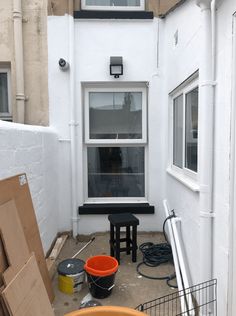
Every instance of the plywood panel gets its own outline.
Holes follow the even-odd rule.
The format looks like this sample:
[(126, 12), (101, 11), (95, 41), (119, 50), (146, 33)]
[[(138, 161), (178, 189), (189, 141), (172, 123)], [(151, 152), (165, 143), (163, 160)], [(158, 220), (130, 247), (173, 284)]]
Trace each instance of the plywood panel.
[(12, 316), (55, 316), (52, 308), (41, 276), (38, 267), (36, 260), (34, 255), (32, 255), (29, 260), (20, 271), (12, 281), (3, 291), (3, 297), (6, 304)]
[(23, 229), (28, 246), (30, 252), (34, 252), (36, 257), (40, 272), (42, 276), (50, 301), (52, 302), (54, 298), (54, 295), (51, 282), (47, 268), (40, 236), (36, 218), (31, 197), (29, 188), (27, 178), (25, 174), (21, 174), (16, 176), (6, 179), (0, 181), (0, 205), (3, 204), (12, 199), (14, 199), (18, 213)]
[(8, 265), (6, 255), (3, 244), (0, 236), (0, 286), (4, 285), (3, 284), (3, 281), (2, 276), (3, 272), (8, 268)]
[(2, 292), (4, 289), (3, 285), (0, 289), (0, 316), (8, 316), (10, 315), (8, 311), (2, 296)]
[(30, 253), (28, 248), (23, 230), (21, 224), (17, 211), (15, 202), (12, 200), (0, 206), (0, 229), (1, 235), (7, 256), (8, 260), (9, 266), (3, 273), (3, 279), (5, 284), (9, 284), (16, 274), (22, 267), (28, 259), (30, 257)]

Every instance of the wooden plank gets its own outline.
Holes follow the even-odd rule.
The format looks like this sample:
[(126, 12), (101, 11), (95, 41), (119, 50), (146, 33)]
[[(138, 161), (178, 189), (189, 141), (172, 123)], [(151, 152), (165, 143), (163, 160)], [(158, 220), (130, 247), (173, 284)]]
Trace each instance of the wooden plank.
[(63, 235), (60, 235), (62, 236), (58, 237), (52, 250), (49, 256), (46, 260), (47, 266), (49, 273), (49, 274), (52, 279), (56, 271), (56, 260), (58, 257), (62, 248), (65, 243), (68, 236), (67, 234)]
[(40, 272), (42, 276), (50, 301), (52, 302), (54, 298), (54, 295), (51, 282), (48, 271), (45, 258), (41, 240), (36, 218), (31, 197), (29, 188), (27, 178), (25, 174), (22, 174), (6, 179), (0, 181), (0, 205), (3, 204), (12, 199), (14, 199), (18, 213), (23, 229), (28, 246), (30, 252), (34, 252), (36, 257)]
[(17, 211), (15, 202), (12, 200), (0, 206), (0, 230), (5, 250), (7, 255), (9, 266), (3, 273), (3, 280), (6, 285), (10, 283), (16, 274), (22, 267), (29, 258), (30, 254), (25, 237), (21, 224)]
[(33, 254), (28, 261), (12, 281), (3, 291), (3, 297), (6, 304), (12, 316), (55, 316), (48, 297), (34, 254)]

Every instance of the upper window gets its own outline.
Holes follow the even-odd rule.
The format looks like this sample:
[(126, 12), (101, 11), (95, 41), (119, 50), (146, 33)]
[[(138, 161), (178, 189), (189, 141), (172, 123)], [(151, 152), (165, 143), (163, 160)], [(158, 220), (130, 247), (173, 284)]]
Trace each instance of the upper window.
[(102, 139), (102, 143), (110, 143), (112, 139), (114, 143), (131, 143), (142, 143), (146, 142), (146, 111), (145, 88), (134, 88), (130, 89), (124, 88), (117, 88), (115, 92), (113, 88), (100, 89), (102, 88), (92, 89), (85, 89), (85, 105), (86, 103), (85, 113), (87, 125), (85, 131), (85, 143), (100, 143)]
[(178, 93), (174, 95), (172, 101), (173, 125), (173, 130), (172, 166), (186, 173), (193, 175), (197, 173), (198, 169), (197, 164), (198, 166), (198, 87), (196, 81), (178, 91)]
[(11, 119), (10, 97), (9, 88), (9, 70), (7, 69), (0, 69), (0, 119), (4, 119), (9, 120)]
[(144, 0), (82, 0), (82, 9), (91, 10), (116, 10), (120, 11), (137, 10), (144, 10), (145, 6), (144, 5)]

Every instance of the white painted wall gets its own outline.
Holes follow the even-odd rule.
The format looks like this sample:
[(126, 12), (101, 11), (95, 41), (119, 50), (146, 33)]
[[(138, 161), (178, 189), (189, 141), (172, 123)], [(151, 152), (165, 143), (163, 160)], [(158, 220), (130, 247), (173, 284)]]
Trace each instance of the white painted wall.
[[(76, 71), (76, 98), (80, 103), (82, 92), (80, 86), (82, 82), (131, 82), (135, 81), (140, 82), (148, 81), (150, 85), (148, 93), (149, 99), (148, 105), (149, 109), (158, 107), (155, 101), (155, 93), (154, 82), (157, 69), (157, 52), (158, 30), (158, 21), (123, 21), (125, 20), (81, 21), (77, 20), (75, 23), (75, 42), (76, 44), (75, 55), (78, 59)], [(148, 132), (149, 146), (148, 157), (152, 156), (154, 160), (148, 159), (148, 198), (150, 203), (155, 205), (156, 211), (155, 215), (138, 216), (140, 220), (139, 230), (161, 230), (161, 223), (158, 219), (158, 208), (161, 203), (161, 197), (158, 193), (160, 184), (153, 175), (153, 169), (156, 165), (155, 160), (159, 160), (160, 155), (158, 151), (160, 147), (155, 145), (157, 139), (155, 133), (151, 133), (150, 130), (158, 129), (158, 111), (152, 111), (148, 118), (149, 134)], [(97, 231), (109, 230), (109, 223), (106, 215), (92, 216), (87, 216), (81, 215), (79, 225), (79, 232), (86, 233)], [(117, 80), (110, 76), (109, 69), (110, 56), (123, 56), (124, 71), (124, 75)], [(79, 121), (79, 125), (83, 127), (82, 111), (78, 115)], [(84, 198), (80, 191), (79, 205), (83, 205)], [(83, 180), (81, 176), (80, 181), (80, 187), (83, 187)], [(82, 175), (83, 165), (78, 173)], [(83, 104), (81, 103), (81, 109), (83, 109)], [(84, 131), (80, 129), (81, 135)], [(81, 47), (86, 47), (86, 49), (81, 49)]]
[(26, 173), (29, 183), (30, 190), (37, 219), (44, 250), (46, 254), (58, 232), (58, 165), (57, 161), (58, 145), (57, 135), (52, 128), (40, 127), (11, 123), (0, 121), (0, 173), (0, 180), (21, 173)]
[[(83, 175), (86, 171), (83, 167), (83, 106), (81, 82), (117, 82), (149, 81), (148, 100), (148, 201), (155, 206), (155, 215), (138, 215), (140, 222), (139, 230), (154, 230), (161, 231), (164, 215), (162, 200), (166, 197), (171, 207), (182, 219), (181, 229), (186, 255), (190, 268), (193, 285), (199, 281), (200, 234), (199, 193), (193, 191), (166, 172), (168, 165), (169, 108), (170, 102), (169, 93), (199, 68), (202, 43), (200, 35), (201, 27), (201, 13), (194, 0), (186, 2), (162, 20), (146, 21), (102, 20), (75, 20), (75, 97), (77, 109), (78, 171), (78, 205), (82, 205), (84, 201), (84, 190)], [(232, 15), (236, 8), (235, 0), (219, 1), (217, 13), (217, 63), (215, 115), (214, 182), (214, 190), (213, 203), (216, 216), (214, 223), (214, 230), (213, 261), (214, 275), (218, 280), (218, 315), (226, 315), (227, 305), (229, 234), (229, 201), (230, 125), (231, 83)], [(62, 17), (48, 17), (49, 68), (51, 124), (58, 129), (61, 138), (69, 138), (69, 110), (68, 106), (69, 90), (69, 73), (63, 73), (58, 69), (57, 62), (60, 57), (68, 58), (68, 28), (70, 16)], [(59, 227), (70, 230), (71, 226), (70, 179), (69, 142), (61, 141), (60, 148), (60, 168), (66, 176), (65, 185), (60, 181), (61, 191)], [(85, 234), (109, 229), (107, 215), (84, 215), (80, 217), (78, 233)], [(112, 79), (109, 74), (109, 56), (123, 56), (124, 64), (124, 75), (119, 79)], [(178, 30), (178, 44), (174, 46), (174, 35)]]
[[(181, 228), (184, 244), (193, 282), (194, 283), (198, 282), (199, 268), (199, 261), (195, 259), (200, 256), (199, 241), (199, 192), (194, 192), (165, 171), (167, 169), (169, 160), (168, 153), (169, 149), (168, 144), (170, 133), (169, 118), (169, 114), (171, 99), (168, 94), (178, 86), (199, 68), (199, 54), (194, 53), (199, 50), (200, 42), (200, 11), (193, 1), (189, 1), (176, 9), (173, 13), (169, 14), (165, 20), (161, 21), (160, 26), (160, 32), (162, 36), (160, 54), (160, 71), (161, 75), (158, 84), (162, 86), (162, 94), (157, 101), (161, 103), (163, 108), (162, 113), (163, 127), (161, 131), (163, 140), (162, 152), (164, 152), (165, 160), (163, 167), (165, 174), (165, 185), (164, 196), (168, 201), (171, 209), (175, 209), (177, 214), (182, 219)], [(178, 31), (178, 44), (174, 46), (174, 34)]]
[[(230, 175), (229, 171), (230, 159), (230, 123), (231, 91), (232, 59), (232, 15), (236, 9), (236, 5), (234, 1), (220, 2), (217, 12), (217, 60), (215, 116), (214, 173), (214, 185), (213, 210), (216, 215), (214, 223), (213, 266), (213, 277), (218, 278), (218, 315), (227, 315), (228, 294), (227, 291), (228, 286), (229, 246), (229, 195)], [(199, 62), (201, 46), (202, 45), (200, 35), (201, 26), (200, 9), (195, 5), (195, 1), (188, 1), (169, 15), (160, 25), (163, 38), (161, 52), (163, 57), (161, 64), (162, 81), (164, 86), (163, 90), (165, 100), (161, 99), (163, 103), (164, 109), (168, 109), (168, 94), (172, 89), (176, 87), (190, 75), (199, 68)], [(199, 215), (199, 194), (190, 190), (172, 176), (167, 174), (166, 177), (166, 196), (170, 204), (170, 207), (175, 209), (177, 213), (182, 219), (182, 233), (193, 282), (193, 284), (197, 283), (199, 279), (199, 263), (198, 259), (200, 254), (199, 231), (200, 218)], [(179, 43), (175, 48), (173, 45), (173, 35), (178, 29), (179, 39)], [(163, 137), (168, 134), (167, 127), (166, 123), (163, 132)], [(166, 117), (169, 114), (165, 113), (162, 118), (167, 123)]]
[[(216, 102), (215, 125), (215, 157), (214, 206), (216, 214), (215, 224), (214, 245), (214, 274), (218, 277), (219, 297), (219, 315), (225, 315), (228, 301), (228, 283), (232, 276), (228, 274), (229, 270), (229, 248), (230, 222), (232, 217), (229, 211), (229, 203), (230, 181), (232, 176), (233, 170), (230, 171), (230, 166), (229, 162), (231, 158), (230, 147), (231, 136), (230, 131), (231, 120), (235, 120), (231, 115), (231, 106), (235, 107), (235, 104), (232, 105), (232, 76), (233, 72), (232, 61), (232, 28), (233, 14), (236, 10), (236, 5), (235, 1), (226, 1), (221, 3), (217, 11), (217, 27), (219, 31), (217, 34), (217, 68), (216, 79), (217, 83), (216, 90)], [(233, 291), (229, 287), (229, 292)]]
[[(84, 187), (83, 178), (84, 170), (82, 153), (83, 149), (83, 107), (81, 83), (96, 82), (149, 82), (148, 96), (149, 100), (148, 106), (152, 113), (148, 118), (149, 132), (149, 151), (148, 155), (155, 158), (149, 160), (147, 175), (153, 175), (148, 177), (148, 194), (150, 204), (155, 205), (156, 211), (155, 215), (138, 216), (141, 222), (140, 230), (161, 230), (162, 223), (159, 219), (159, 208), (162, 203), (163, 182), (158, 175), (154, 176), (155, 171), (163, 173), (162, 163), (155, 163), (162, 161), (161, 148), (158, 144), (163, 141), (160, 134), (156, 132), (162, 124), (162, 119), (157, 111), (162, 111), (162, 106), (156, 102), (158, 91), (156, 83), (158, 74), (157, 67), (158, 20), (150, 21), (96, 20), (75, 20), (75, 27), (75, 88), (75, 98), (77, 113), (76, 122), (78, 122), (77, 130), (78, 170), (78, 205), (82, 205), (84, 201)], [(68, 49), (69, 45), (69, 16), (59, 17), (50, 16), (48, 20), (49, 73), (50, 123), (58, 130), (60, 137), (64, 139), (69, 137), (69, 109), (68, 105), (69, 95), (68, 77), (70, 72), (62, 72), (58, 67), (57, 61), (61, 57), (68, 59), (69, 55)], [(80, 216), (78, 233), (85, 234), (109, 229), (107, 215), (91, 216)], [(60, 227), (71, 229), (70, 177), (66, 177), (63, 198), (63, 209), (60, 205)], [(124, 67), (124, 75), (118, 79), (111, 77), (109, 73), (110, 56), (123, 55)], [(69, 142), (61, 141), (60, 146), (61, 157), (60, 164), (67, 176), (70, 171), (69, 158)]]

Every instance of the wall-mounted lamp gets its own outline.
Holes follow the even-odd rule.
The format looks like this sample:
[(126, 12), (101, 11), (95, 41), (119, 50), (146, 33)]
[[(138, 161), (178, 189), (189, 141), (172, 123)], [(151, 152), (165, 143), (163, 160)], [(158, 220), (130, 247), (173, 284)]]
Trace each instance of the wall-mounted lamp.
[(115, 77), (113, 78), (119, 78), (120, 75), (123, 75), (123, 58), (120, 56), (111, 56), (110, 59), (110, 75), (113, 76)]

